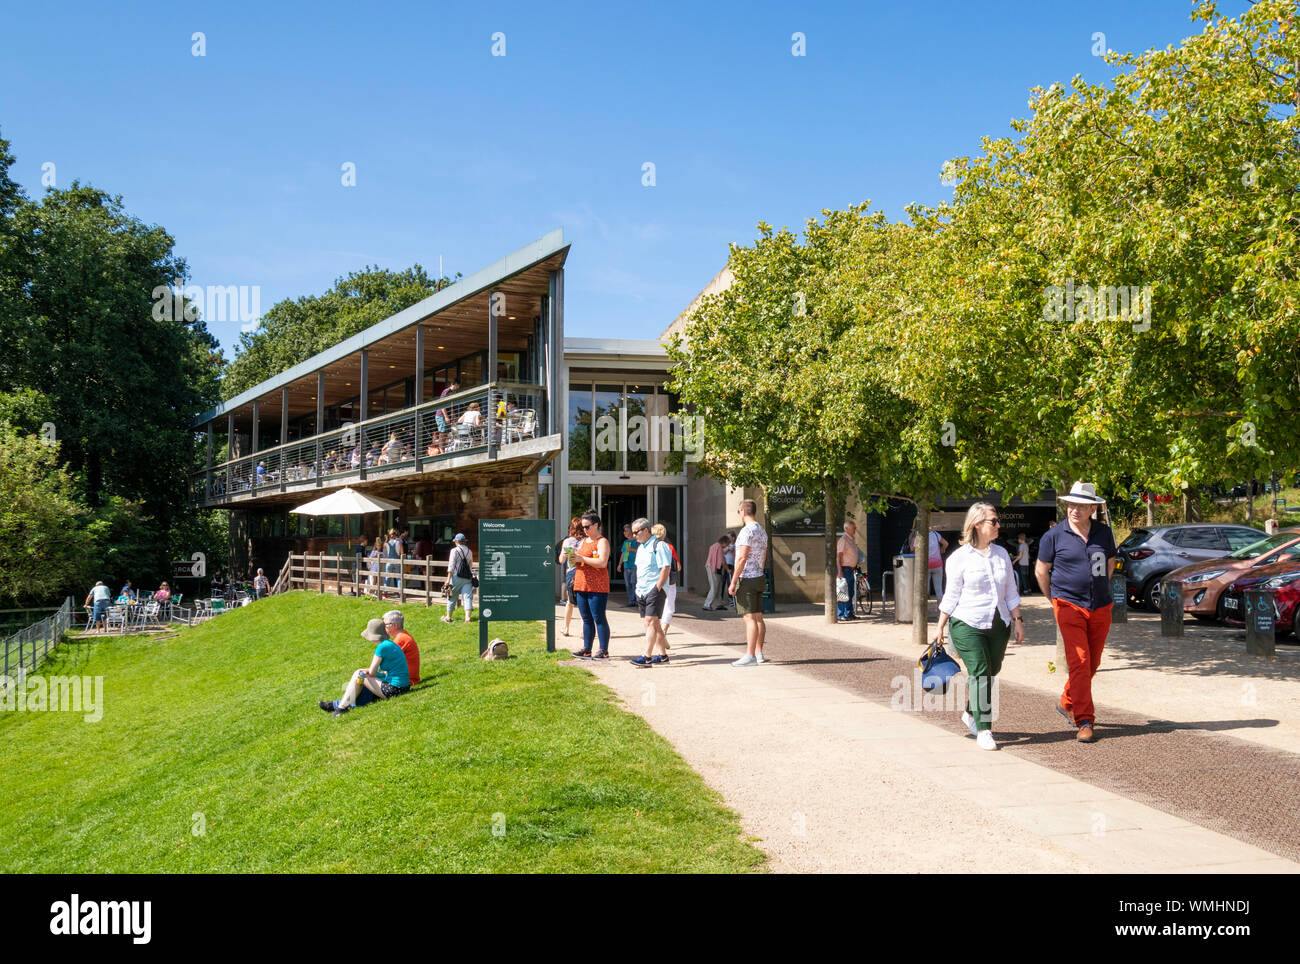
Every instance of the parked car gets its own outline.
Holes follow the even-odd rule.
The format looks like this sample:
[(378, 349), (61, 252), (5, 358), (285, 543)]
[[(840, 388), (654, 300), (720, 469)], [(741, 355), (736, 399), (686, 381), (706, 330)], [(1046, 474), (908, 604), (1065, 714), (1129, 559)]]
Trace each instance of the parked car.
[(1219, 605), (1222, 594), (1228, 585), (1251, 570), (1286, 561), (1300, 562), (1300, 527), (1291, 527), (1226, 556), (1173, 570), (1165, 576), (1165, 581), (1182, 581), (1184, 611), (1200, 619), (1209, 621), (1224, 618), (1224, 611)]
[(1295, 616), (1300, 604), (1300, 569), (1294, 561), (1290, 561), (1250, 570), (1246, 575), (1235, 580), (1225, 589), (1221, 597), (1221, 608), (1225, 614), (1225, 621), (1232, 625), (1244, 625), (1243, 593), (1250, 589), (1260, 589), (1272, 592), (1275, 612), (1275, 633), (1279, 638), (1295, 632)]
[(1167, 573), (1193, 562), (1217, 558), (1250, 545), (1264, 537), (1261, 531), (1247, 526), (1208, 524), (1179, 525), (1134, 529), (1117, 548), (1116, 573), (1124, 574), (1129, 595), (1148, 608), (1158, 611), (1161, 580)]

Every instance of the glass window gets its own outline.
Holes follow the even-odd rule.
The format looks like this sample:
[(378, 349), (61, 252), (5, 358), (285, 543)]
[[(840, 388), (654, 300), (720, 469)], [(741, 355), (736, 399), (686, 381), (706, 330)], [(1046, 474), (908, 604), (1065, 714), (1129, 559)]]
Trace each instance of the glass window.
[(622, 385), (597, 385), (594, 399), (595, 467), (596, 471), (621, 471), (623, 467), (622, 440), (620, 436), (620, 415), (623, 403)]
[(1258, 530), (1250, 529), (1234, 529), (1224, 530), (1230, 549), (1235, 551), (1259, 541), (1261, 535)]
[(549, 494), (552, 487), (547, 484), (541, 484), (539, 483), (537, 487), (538, 491), (537, 498), (537, 519), (545, 519), (549, 518)]
[(329, 516), (328, 535), (331, 537), (342, 537), (344, 534), (344, 516)]
[(569, 387), (569, 469), (575, 471), (589, 471), (592, 467), (592, 401), (590, 384), (576, 384)]
[(483, 359), (481, 354), (476, 354), (463, 359), (459, 363), (459, 380), (462, 388), (472, 387), (483, 383)]
[(1179, 533), (1177, 545), (1184, 548), (1207, 550), (1228, 550), (1226, 540), (1222, 539), (1215, 528), (1211, 527), (1187, 529)]
[(497, 381), (519, 381), (522, 357), (519, 352), (498, 352), (498, 366)]
[[(651, 446), (651, 427), (646, 420), (649, 410), (647, 403), (647, 392), (638, 385), (628, 384), (625, 397), (627, 434), (626, 471), (647, 471), (649, 467), (647, 451)], [(650, 398), (653, 399), (653, 388), (650, 388)]]
[(594, 508), (593, 486), (569, 486), (569, 518), (579, 517), (589, 509)]

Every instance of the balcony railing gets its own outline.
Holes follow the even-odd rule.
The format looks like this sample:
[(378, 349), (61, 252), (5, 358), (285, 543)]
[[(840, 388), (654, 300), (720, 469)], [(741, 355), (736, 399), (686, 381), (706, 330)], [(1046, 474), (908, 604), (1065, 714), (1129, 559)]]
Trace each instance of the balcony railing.
[(390, 413), (228, 461), (197, 474), (191, 491), (198, 504), (229, 501), (236, 497), (320, 486), (355, 478), (370, 479), (411, 472), (416, 467), (488, 450), (490, 440), (499, 446), (539, 436), (546, 388), (526, 383), (500, 382), (465, 390), (394, 413)]

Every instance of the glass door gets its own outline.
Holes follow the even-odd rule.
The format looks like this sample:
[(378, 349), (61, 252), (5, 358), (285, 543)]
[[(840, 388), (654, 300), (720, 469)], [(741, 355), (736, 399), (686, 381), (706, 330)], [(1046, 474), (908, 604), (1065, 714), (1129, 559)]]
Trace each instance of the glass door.
[(684, 488), (676, 485), (672, 486), (650, 486), (650, 503), (653, 507), (654, 514), (652, 522), (664, 525), (668, 542), (675, 548), (682, 571), (675, 577), (679, 585), (685, 585), (687, 552), (687, 534), (685, 530)]

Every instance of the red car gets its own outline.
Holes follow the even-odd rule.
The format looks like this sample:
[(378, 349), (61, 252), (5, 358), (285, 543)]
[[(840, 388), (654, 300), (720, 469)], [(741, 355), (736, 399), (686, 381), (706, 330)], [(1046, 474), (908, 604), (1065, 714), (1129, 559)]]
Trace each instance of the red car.
[(1296, 612), (1300, 604), (1300, 569), (1293, 560), (1288, 562), (1258, 568), (1232, 582), (1224, 591), (1220, 599), (1225, 621), (1233, 625), (1244, 625), (1243, 612), (1243, 592), (1253, 589), (1271, 591), (1273, 595), (1275, 614), (1275, 633), (1279, 637), (1294, 633)]

